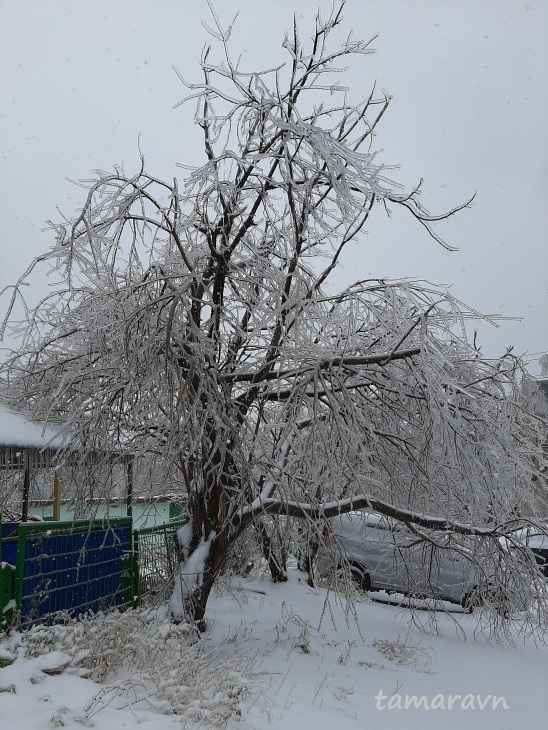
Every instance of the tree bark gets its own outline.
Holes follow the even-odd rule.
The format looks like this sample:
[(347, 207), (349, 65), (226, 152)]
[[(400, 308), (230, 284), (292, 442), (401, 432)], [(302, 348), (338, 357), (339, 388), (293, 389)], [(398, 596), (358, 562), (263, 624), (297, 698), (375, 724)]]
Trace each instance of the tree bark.
[(273, 583), (287, 582), (286, 557), (281, 551), (276, 551), (273, 547), (272, 540), (265, 525), (263, 520), (259, 519), (255, 526), (256, 532), (258, 536), (262, 551), (264, 557), (268, 563)]

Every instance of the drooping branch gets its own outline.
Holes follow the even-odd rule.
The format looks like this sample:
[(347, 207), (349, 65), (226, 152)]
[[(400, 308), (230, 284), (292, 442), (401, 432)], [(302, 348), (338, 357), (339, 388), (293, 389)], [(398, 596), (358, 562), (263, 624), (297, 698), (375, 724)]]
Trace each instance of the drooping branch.
[(420, 347), (413, 347), (408, 349), (368, 356), (346, 356), (327, 358), (309, 365), (304, 363), (297, 369), (265, 372), (258, 378), (257, 373), (243, 372), (226, 374), (222, 376), (223, 380), (228, 383), (250, 382), (279, 380), (304, 375), (307, 371), (320, 370), (331, 368), (348, 368), (373, 364), (386, 365), (393, 361), (410, 358), (421, 353)]
[[(508, 525), (496, 525), (492, 527), (480, 527), (445, 518), (426, 515), (415, 511), (399, 508), (375, 497), (371, 494), (362, 493), (343, 500), (339, 500), (316, 505), (300, 502), (270, 498), (262, 500), (258, 499), (251, 505), (241, 511), (240, 516), (243, 523), (248, 523), (253, 521), (256, 515), (263, 514), (268, 514), (298, 518), (307, 518), (314, 521), (321, 521), (337, 516), (360, 510), (372, 510), (380, 514), (394, 519), (404, 524), (411, 524), (432, 530), (471, 536), (498, 537), (506, 537), (508, 533)], [(512, 520), (509, 524), (512, 530), (517, 529), (516, 521)]]

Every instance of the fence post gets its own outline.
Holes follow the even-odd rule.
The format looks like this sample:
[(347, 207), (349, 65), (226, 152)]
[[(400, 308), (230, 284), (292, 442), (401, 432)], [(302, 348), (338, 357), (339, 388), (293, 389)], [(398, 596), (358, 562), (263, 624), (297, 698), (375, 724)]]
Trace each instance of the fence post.
[(23, 588), (23, 583), (25, 563), (26, 528), (23, 524), (19, 524), (18, 528), (17, 543), (17, 552), (15, 578), (14, 596), (18, 613), (20, 614), (22, 606)]
[(132, 560), (133, 558), (132, 567), (132, 588), (133, 592), (132, 597), (132, 604), (133, 608), (138, 607), (140, 602), (139, 559), (139, 534), (138, 530), (132, 531), (133, 539)]
[(3, 566), (2, 561), (1, 526), (2, 525), (1, 514), (0, 515), (0, 633), (6, 629), (8, 621), (8, 617), (7, 613), (4, 609), (9, 603), (12, 598), (12, 580), (13, 582), (12, 568), (8, 565)]
[(126, 511), (127, 517), (132, 518), (133, 512), (133, 459), (131, 458), (127, 464), (127, 490)]
[(25, 465), (23, 483), (22, 509), (21, 512), (21, 522), (27, 522), (28, 518), (29, 505), (30, 485), (30, 467), (28, 453), (25, 459)]
[(60, 521), (61, 494), (61, 483), (60, 472), (57, 468), (54, 473), (54, 480), (53, 503), (53, 513), (52, 517), (53, 521)]

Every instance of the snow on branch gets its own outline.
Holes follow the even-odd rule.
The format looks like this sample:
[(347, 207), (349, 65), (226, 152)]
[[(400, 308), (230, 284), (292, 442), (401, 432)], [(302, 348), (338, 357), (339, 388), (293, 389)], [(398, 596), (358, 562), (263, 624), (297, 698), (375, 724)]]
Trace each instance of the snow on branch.
[(298, 518), (306, 518), (317, 521), (359, 510), (369, 509), (406, 524), (414, 524), (424, 528), (439, 531), (452, 532), (463, 535), (484, 536), (495, 536), (504, 534), (499, 526), (489, 527), (480, 527), (455, 521), (450, 519), (423, 514), (415, 511), (398, 508), (369, 494), (362, 493), (343, 500), (332, 501), (319, 505), (313, 505), (308, 503), (282, 500), (273, 498), (258, 500), (247, 508), (241, 511), (241, 518), (246, 520), (253, 519), (260, 513), (290, 516)]

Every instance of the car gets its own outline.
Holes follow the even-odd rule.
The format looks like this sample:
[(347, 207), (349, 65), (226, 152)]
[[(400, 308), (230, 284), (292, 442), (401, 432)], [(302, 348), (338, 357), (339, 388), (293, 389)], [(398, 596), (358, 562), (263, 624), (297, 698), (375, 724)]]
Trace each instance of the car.
[[(512, 581), (502, 574), (503, 566), (497, 565), (489, 543), (481, 538), (462, 538), (456, 543), (454, 536), (420, 530), (433, 540), (423, 540), (403, 524), (374, 512), (354, 512), (331, 518), (318, 555), (318, 567), (321, 575), (348, 564), (353, 581), (364, 591), (385, 591), (391, 593), (401, 593), (418, 598), (432, 598), (459, 604), (467, 612), (484, 605), (493, 605), (502, 615), (507, 615), (510, 609), (524, 609), (523, 599), (518, 597), (512, 589)], [(439, 548), (434, 541), (443, 545)]]
[(513, 542), (505, 541), (509, 547), (515, 549), (516, 542), (530, 549), (543, 575), (548, 579), (548, 522), (542, 521), (537, 524), (531, 524), (512, 532)]

